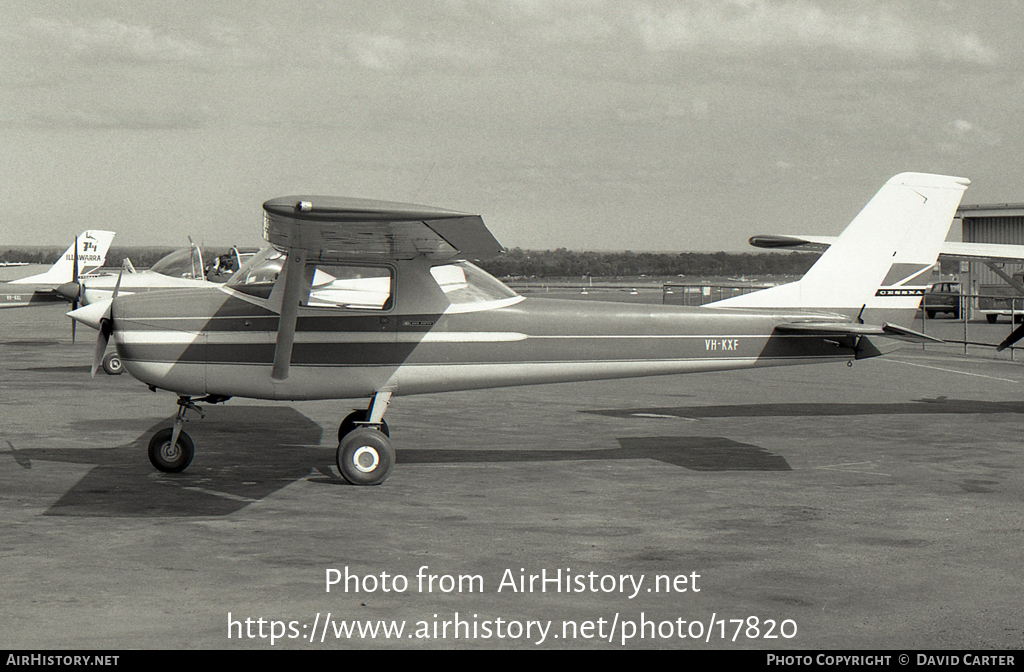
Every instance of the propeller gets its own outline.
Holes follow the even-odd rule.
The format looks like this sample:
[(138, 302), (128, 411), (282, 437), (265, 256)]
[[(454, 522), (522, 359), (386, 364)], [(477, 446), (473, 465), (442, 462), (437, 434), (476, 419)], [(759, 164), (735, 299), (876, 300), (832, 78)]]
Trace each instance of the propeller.
[(111, 298), (99, 302), (91, 303), (68, 313), (76, 322), (81, 322), (98, 330), (99, 334), (97, 340), (91, 372), (93, 377), (101, 364), (104, 354), (114, 327), (112, 316), (112, 305), (118, 294), (123, 272), (118, 273), (118, 278)]
[[(72, 312), (78, 308), (80, 288), (78, 283), (79, 269), (78, 246), (79, 241), (76, 235), (73, 255), (72, 282), (76, 287), (74, 298), (72, 302)], [(72, 344), (75, 344), (76, 328), (76, 321), (72, 319), (71, 328)]]
[(1005, 339), (997, 346), (996, 351), (1000, 352), (1014, 344), (1024, 336), (1024, 324), (1021, 324), (1012, 331), (1006, 339)]

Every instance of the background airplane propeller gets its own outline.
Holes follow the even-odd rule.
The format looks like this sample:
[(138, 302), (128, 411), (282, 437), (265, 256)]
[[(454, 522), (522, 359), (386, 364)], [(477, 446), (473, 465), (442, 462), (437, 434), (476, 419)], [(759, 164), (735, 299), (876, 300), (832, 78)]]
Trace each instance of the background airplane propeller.
[[(71, 283), (78, 287), (79, 264), (78, 251), (78, 246), (79, 240), (77, 235), (75, 241), (73, 257), (72, 276)], [(74, 298), (72, 301), (72, 310), (76, 310), (78, 308), (79, 298), (78, 291), (76, 291)], [(71, 323), (72, 329), (72, 343), (75, 344), (76, 328), (76, 322), (73, 318)]]
[(1000, 352), (1014, 344), (1022, 338), (1024, 338), (1024, 323), (1014, 329), (1007, 338), (1002, 341), (996, 348), (997, 352)]
[(119, 275), (110, 299), (88, 304), (69, 313), (74, 320), (82, 322), (98, 330), (98, 335), (92, 368), (91, 375), (95, 376), (97, 369), (101, 366), (104, 354), (113, 330), (112, 305), (118, 295), (122, 277), (123, 271)]

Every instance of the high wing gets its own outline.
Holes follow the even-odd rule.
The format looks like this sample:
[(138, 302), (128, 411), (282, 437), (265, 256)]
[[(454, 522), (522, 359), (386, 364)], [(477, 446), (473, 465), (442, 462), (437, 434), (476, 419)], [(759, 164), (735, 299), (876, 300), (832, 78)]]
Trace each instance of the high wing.
[(313, 280), (303, 275), (307, 260), (322, 260), (352, 258), (373, 258), (402, 260), (420, 257), (439, 259), (454, 257), (475, 259), (491, 257), (505, 251), (477, 215), (419, 205), (342, 197), (320, 196), (287, 196), (264, 202), (264, 237), (272, 245), (288, 255), (282, 269), (284, 285), (280, 300), (280, 315), (271, 378), (282, 381), (288, 377), (299, 305), (303, 290)]
[[(1024, 263), (1024, 245), (989, 243), (947, 242), (943, 243), (938, 256), (940, 261), (975, 261), (1005, 263)], [(805, 251), (822, 252), (827, 249), (836, 241), (838, 237), (819, 236), (799, 234), (793, 235), (774, 235), (764, 234), (751, 237), (748, 241), (752, 246), (769, 249), (795, 249)]]
[(446, 258), (458, 255), (462, 258), (475, 259), (492, 257), (505, 251), (485, 226), (480, 216), (426, 206), (363, 199), (323, 196), (290, 196), (265, 201), (264, 238), (280, 250), (303, 250), (309, 258), (375, 257), (397, 259), (409, 259), (419, 256)]

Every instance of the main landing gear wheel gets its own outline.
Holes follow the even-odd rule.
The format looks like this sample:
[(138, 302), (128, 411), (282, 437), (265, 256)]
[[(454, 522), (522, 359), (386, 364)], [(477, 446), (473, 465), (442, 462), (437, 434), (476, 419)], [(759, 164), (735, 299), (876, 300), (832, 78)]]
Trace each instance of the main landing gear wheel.
[(337, 465), (344, 479), (354, 485), (376, 485), (382, 483), (389, 475), (395, 463), (395, 453), (388, 436), (378, 429), (371, 427), (360, 427), (348, 433), (340, 443), (337, 452)]
[(123, 368), (122, 362), (116, 352), (112, 352), (104, 356), (101, 363), (103, 370), (109, 375), (121, 375)]
[(149, 458), (154, 467), (165, 473), (177, 473), (186, 469), (192, 461), (194, 454), (194, 446), (190, 437), (184, 432), (180, 432), (175, 446), (171, 446), (173, 428), (166, 428), (156, 432), (150, 441), (148, 450)]
[[(366, 421), (369, 413), (367, 410), (356, 410), (344, 418), (339, 427), (338, 434), (338, 439), (339, 443), (350, 433)], [(390, 437), (388, 424), (381, 419), (380, 427), (380, 431), (386, 436)]]

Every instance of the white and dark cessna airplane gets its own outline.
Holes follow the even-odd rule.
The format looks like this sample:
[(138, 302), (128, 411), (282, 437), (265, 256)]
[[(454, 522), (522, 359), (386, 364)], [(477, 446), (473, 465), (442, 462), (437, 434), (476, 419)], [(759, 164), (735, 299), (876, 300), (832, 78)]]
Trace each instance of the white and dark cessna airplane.
[(112, 336), (127, 371), (151, 388), (174, 392), (179, 407), (173, 426), (157, 431), (148, 445), (150, 461), (162, 472), (182, 472), (193, 459), (193, 441), (181, 430), (186, 410), (236, 397), (281, 400), (369, 398), (368, 406), (349, 415), (339, 424), (337, 462), (342, 476), (353, 484), (375, 485), (386, 480), (396, 460), (384, 414), (392, 397), (434, 392), (855, 360), (880, 355), (900, 341), (929, 339), (900, 325), (910, 324), (968, 179), (906, 172), (890, 179), (800, 281), (698, 307), (668, 306), (523, 298), (467, 260), (491, 257), (503, 250), (478, 216), (423, 206), (324, 196), (284, 197), (264, 202), (264, 236), (270, 244), (222, 286), (119, 296), (72, 311), (72, 317), (99, 330), (97, 359)]
[(97, 270), (103, 266), (107, 252), (116, 233), (110, 231), (88, 230), (76, 237), (75, 241), (46, 272), (21, 278), (0, 284), (0, 308), (11, 308), (50, 304), (66, 300), (56, 290), (61, 284), (76, 281)]

